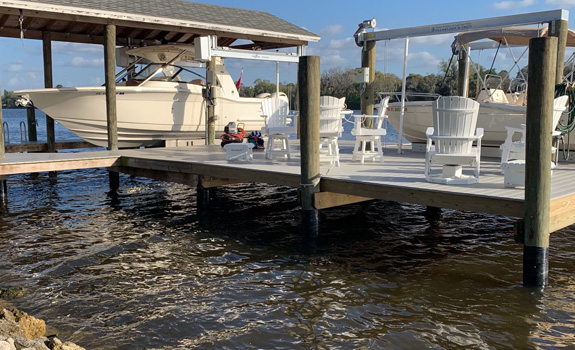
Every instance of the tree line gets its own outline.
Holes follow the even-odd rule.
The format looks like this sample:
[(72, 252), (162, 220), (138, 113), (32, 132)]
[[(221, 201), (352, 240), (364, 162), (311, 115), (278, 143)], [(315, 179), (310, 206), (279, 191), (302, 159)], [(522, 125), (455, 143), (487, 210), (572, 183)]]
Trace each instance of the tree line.
[[(411, 74), (406, 77), (406, 92), (431, 93), (447, 96), (457, 94), (457, 88), (458, 66), (456, 62), (441, 61), (438, 67), (438, 73), (425, 75), (417, 74)], [(345, 96), (347, 108), (356, 110), (360, 109), (360, 101), (363, 85), (356, 82), (356, 69), (336, 67), (325, 71), (321, 74), (320, 95), (334, 96), (340, 98)], [(480, 66), (470, 72), (469, 83), (469, 97), (473, 98), (477, 96), (482, 86), (480, 79), (484, 81), (488, 88), (500, 88), (504, 90), (521, 88), (520, 83), (527, 79), (527, 67), (523, 68), (515, 77), (510, 77), (506, 69), (498, 72), (494, 69), (490, 69)], [(401, 92), (402, 80), (393, 74), (376, 71), (374, 82), (374, 92)], [(242, 97), (254, 97), (263, 92), (272, 93), (276, 91), (276, 85), (267, 80), (257, 79), (252, 86), (242, 86), (239, 92)], [(287, 95), (290, 101), (290, 105), (294, 106), (297, 84), (290, 83), (288, 84), (280, 84), (279, 90)]]

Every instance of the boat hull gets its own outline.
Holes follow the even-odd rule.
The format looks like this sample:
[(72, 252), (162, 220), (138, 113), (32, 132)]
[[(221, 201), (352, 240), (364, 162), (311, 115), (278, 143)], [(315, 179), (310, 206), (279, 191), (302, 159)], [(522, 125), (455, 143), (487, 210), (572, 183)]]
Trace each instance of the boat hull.
[[(482, 146), (487, 146), (498, 147), (505, 141), (506, 135), (506, 126), (520, 127), (525, 121), (525, 115), (526, 107), (508, 104), (488, 102), (482, 102), (480, 106), (477, 122), (477, 128), (484, 128), (484, 135), (482, 139)], [(413, 143), (426, 143), (426, 133), (427, 128), (433, 126), (432, 117), (432, 101), (418, 101), (416, 102), (405, 102), (405, 109), (403, 123), (403, 137)], [(390, 103), (388, 113), (388, 121), (395, 129), (399, 131), (400, 117), (400, 103)], [(575, 146), (573, 141), (569, 148), (574, 150)]]
[[(160, 145), (166, 140), (205, 137), (206, 104), (202, 96), (202, 86), (198, 84), (170, 82), (151, 82), (143, 86), (117, 86), (116, 93), (118, 147), (122, 148)], [(80, 87), (78, 88), (60, 88), (17, 91), (17, 94), (31, 100), (35, 106), (60, 123), (72, 132), (86, 141), (98, 146), (106, 147), (108, 142), (105, 87)], [(229, 122), (243, 123), (246, 131), (260, 129), (265, 121), (261, 115), (261, 98), (220, 97), (215, 107), (216, 123), (216, 130), (222, 131)]]

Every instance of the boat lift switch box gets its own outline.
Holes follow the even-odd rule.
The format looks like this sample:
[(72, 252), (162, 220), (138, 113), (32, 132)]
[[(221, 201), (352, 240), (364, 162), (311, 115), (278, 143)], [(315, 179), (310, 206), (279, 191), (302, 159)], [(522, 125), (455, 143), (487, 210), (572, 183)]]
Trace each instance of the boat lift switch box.
[(369, 67), (363, 67), (361, 68), (357, 68), (356, 71), (356, 83), (368, 83), (369, 81)]
[(197, 60), (204, 61), (209, 61), (211, 58), (210, 45), (211, 47), (211, 38), (208, 36), (204, 36), (202, 37), (196, 37), (194, 40), (195, 53), (195, 57)]

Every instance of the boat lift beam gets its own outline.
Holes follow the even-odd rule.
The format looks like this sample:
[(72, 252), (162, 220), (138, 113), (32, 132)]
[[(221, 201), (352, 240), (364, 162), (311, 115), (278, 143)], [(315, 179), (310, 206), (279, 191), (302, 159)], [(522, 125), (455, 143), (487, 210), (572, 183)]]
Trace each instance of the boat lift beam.
[(213, 36), (206, 36), (204, 37), (197, 37), (194, 41), (194, 45), (196, 49), (196, 59), (202, 61), (209, 61), (213, 57), (229, 58), (255, 60), (279, 62), (298, 63), (299, 61), (299, 54), (302, 50), (298, 49), (298, 53), (275, 52), (259, 51), (240, 49), (217, 47), (217, 38)]
[[(397, 150), (398, 153), (402, 153), (403, 135), (403, 122), (405, 111), (405, 93), (406, 69), (408, 52), (409, 38), (414, 37), (438, 35), (490, 29), (503, 27), (529, 25), (548, 23), (552, 26), (559, 21), (568, 21), (569, 11), (564, 9), (554, 10), (539, 12), (515, 15), (447, 23), (378, 31), (374, 30), (369, 32), (365, 29), (375, 27), (375, 19), (365, 21), (359, 24), (359, 28), (354, 34), (355, 40), (357, 45), (363, 47), (366, 42), (397, 39), (405, 39), (405, 45), (402, 92), (400, 112), (400, 121)], [(553, 27), (549, 32), (554, 32)], [(375, 67), (368, 68), (375, 70)]]
[(371, 41), (376, 41), (414, 37), (436, 35), (481, 30), (511, 26), (531, 25), (562, 20), (568, 21), (569, 10), (560, 9), (540, 12), (498, 17), (430, 25), (397, 29), (358, 33), (358, 42)]

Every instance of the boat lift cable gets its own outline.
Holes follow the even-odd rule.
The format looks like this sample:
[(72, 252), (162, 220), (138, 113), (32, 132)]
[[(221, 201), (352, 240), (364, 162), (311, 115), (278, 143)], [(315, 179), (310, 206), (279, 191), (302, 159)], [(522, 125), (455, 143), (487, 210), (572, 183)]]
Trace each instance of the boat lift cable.
[(446, 81), (449, 70), (451, 67), (451, 65), (453, 58), (457, 53), (458, 52), (454, 52), (451, 57), (447, 66), (446, 69), (443, 79), (439, 87), (443, 87), (445, 82)]
[(491, 73), (492, 73), (492, 70), (500, 48), (502, 43), (500, 39), (499, 42), (499, 44), (496, 50), (491, 66), (488, 72)]

